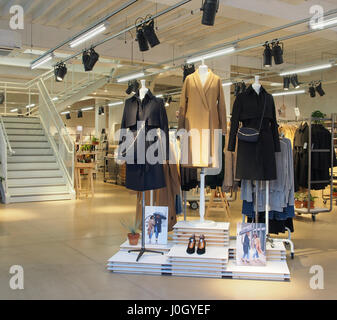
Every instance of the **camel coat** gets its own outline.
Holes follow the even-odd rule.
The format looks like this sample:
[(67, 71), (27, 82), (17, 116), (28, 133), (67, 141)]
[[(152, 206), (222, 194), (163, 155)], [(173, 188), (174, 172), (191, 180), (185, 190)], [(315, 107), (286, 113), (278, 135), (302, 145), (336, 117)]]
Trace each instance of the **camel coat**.
[(180, 101), (180, 108), (178, 124), (178, 129), (184, 129), (191, 135), (187, 138), (180, 137), (181, 141), (181, 165), (187, 167), (196, 167), (215, 168), (219, 167), (220, 162), (218, 149), (221, 143), (221, 133), (225, 134), (227, 131), (226, 109), (223, 89), (221, 79), (210, 70), (207, 80), (203, 87), (198, 70), (185, 79)]

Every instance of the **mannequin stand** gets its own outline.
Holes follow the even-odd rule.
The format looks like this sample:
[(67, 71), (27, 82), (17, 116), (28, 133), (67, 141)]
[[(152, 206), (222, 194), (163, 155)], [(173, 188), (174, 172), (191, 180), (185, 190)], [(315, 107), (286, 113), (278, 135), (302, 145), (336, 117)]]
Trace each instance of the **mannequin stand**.
[(141, 248), (139, 249), (135, 249), (127, 251), (130, 253), (133, 252), (139, 252), (139, 254), (136, 260), (137, 263), (141, 257), (142, 257), (144, 253), (148, 252), (149, 253), (153, 253), (164, 254), (163, 252), (151, 250), (145, 248), (145, 193), (143, 190), (142, 195), (142, 231)]

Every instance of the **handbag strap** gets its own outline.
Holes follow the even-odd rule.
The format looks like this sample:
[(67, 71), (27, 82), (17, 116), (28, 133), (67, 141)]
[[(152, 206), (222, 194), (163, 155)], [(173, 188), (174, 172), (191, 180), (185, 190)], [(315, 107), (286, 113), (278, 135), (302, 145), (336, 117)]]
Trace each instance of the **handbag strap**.
[(263, 112), (259, 128), (258, 132), (260, 133), (260, 132), (262, 128), (263, 121), (265, 113), (266, 105), (267, 95), (265, 92), (265, 99)]

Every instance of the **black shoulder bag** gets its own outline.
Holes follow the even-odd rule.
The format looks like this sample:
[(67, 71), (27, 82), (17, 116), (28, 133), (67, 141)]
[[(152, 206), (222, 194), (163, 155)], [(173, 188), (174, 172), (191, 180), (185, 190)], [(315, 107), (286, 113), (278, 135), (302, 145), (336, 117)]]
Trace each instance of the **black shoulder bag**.
[(254, 128), (247, 127), (243, 127), (239, 128), (237, 135), (239, 140), (247, 142), (256, 143), (258, 140), (262, 126), (265, 112), (266, 106), (267, 95), (265, 95), (264, 109), (263, 112), (259, 128), (259, 130), (258, 130)]

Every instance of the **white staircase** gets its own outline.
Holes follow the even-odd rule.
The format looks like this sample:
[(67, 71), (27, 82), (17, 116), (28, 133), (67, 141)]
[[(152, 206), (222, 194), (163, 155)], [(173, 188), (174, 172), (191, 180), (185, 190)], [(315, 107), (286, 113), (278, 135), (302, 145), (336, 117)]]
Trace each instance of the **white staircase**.
[(62, 166), (58, 157), (42, 125), (39, 117), (18, 117), (2, 116), (2, 127), (4, 134), (12, 150), (12, 153), (8, 148), (6, 169), (7, 173), (6, 180), (6, 203), (40, 201), (73, 199), (74, 195), (72, 187), (68, 184), (66, 173)]

